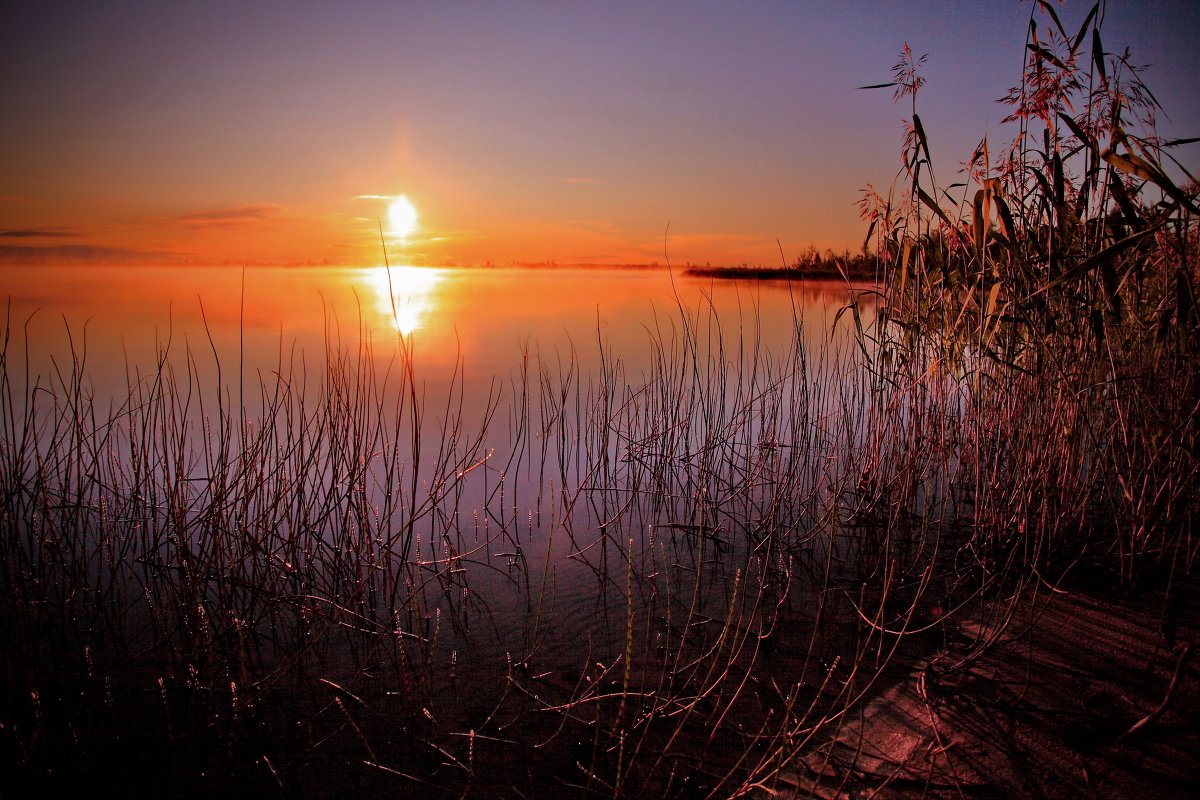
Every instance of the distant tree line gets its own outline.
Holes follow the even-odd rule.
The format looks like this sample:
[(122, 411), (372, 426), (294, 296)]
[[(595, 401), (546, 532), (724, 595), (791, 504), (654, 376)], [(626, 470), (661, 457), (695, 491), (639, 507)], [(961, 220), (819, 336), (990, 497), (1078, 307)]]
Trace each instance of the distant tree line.
[(853, 280), (875, 280), (878, 275), (878, 257), (865, 249), (853, 254), (847, 250), (838, 255), (830, 249), (819, 251), (811, 245), (787, 266), (771, 267), (745, 265), (733, 266), (689, 266), (683, 271), (688, 275), (721, 279), (786, 280), (836, 280), (845, 278)]

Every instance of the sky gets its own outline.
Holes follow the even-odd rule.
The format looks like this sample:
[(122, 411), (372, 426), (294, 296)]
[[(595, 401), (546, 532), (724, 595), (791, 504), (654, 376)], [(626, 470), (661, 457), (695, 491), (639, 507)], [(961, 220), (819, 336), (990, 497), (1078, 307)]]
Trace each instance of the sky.
[[(983, 135), (1000, 145), (1013, 137), (999, 122), (1008, 112), (995, 102), (1019, 79), (1031, 4), (996, 0), (885, 2), (456, 2), (224, 2), (59, 2), (47, 0), (8, 11), (0, 40), (0, 261), (69, 260), (87, 263), (380, 263), (383, 236), (392, 262), (423, 264), (640, 264), (660, 262), (776, 265), (810, 247), (858, 250), (866, 231), (855, 207), (864, 186), (887, 187), (898, 171), (904, 107), (889, 92), (856, 88), (885, 82), (903, 44), (928, 57), (918, 106), (942, 183), (950, 183)], [(1109, 0), (1103, 33), (1108, 51), (1128, 47), (1168, 114), (1159, 131), (1168, 138), (1200, 136), (1199, 3)], [(404, 238), (389, 229), (388, 204), (402, 194), (417, 211), (416, 227)], [(1091, 3), (1055, 5), (1068, 29), (1080, 24)], [(1179, 151), (1194, 172), (1199, 144)]]

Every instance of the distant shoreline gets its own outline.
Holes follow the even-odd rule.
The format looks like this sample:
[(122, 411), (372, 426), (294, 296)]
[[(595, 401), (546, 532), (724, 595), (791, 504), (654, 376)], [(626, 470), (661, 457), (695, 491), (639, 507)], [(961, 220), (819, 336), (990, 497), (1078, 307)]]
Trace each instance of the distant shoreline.
[(748, 267), (691, 267), (684, 270), (684, 275), (724, 280), (752, 280), (761, 281), (784, 280), (790, 281), (803, 280), (840, 280), (846, 278), (853, 280), (877, 280), (877, 274), (874, 269), (848, 268), (844, 272), (833, 267), (822, 266), (818, 268), (808, 267), (790, 267), (770, 268)]
[[(689, 263), (677, 268), (662, 263), (640, 264), (495, 263), (475, 264), (416, 264), (392, 263), (391, 268), (416, 267), (424, 269), (500, 271), (505, 270), (540, 271), (594, 271), (639, 272), (673, 271), (684, 276), (719, 280), (800, 281), (879, 280), (874, 266), (861, 263), (847, 264), (844, 272), (828, 262), (819, 264), (785, 267), (727, 266), (697, 266)], [(383, 268), (383, 264), (374, 265), (319, 263), (244, 263), (114, 262), (106, 261), (82, 262), (49, 260), (7, 261), (0, 260), (0, 269), (43, 267), (66, 268), (102, 268), (189, 269), (244, 268), (260, 269)]]

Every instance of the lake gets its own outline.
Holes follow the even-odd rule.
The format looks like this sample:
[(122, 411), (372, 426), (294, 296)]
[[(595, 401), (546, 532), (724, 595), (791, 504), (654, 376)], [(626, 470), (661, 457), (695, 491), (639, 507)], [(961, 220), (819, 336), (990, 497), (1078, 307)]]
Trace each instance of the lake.
[(91, 376), (100, 391), (123, 390), (125, 365), (150, 364), (167, 341), (209, 351), (210, 339), (222, 361), (236, 364), (242, 351), (245, 372), (276, 367), (281, 346), (322, 362), (329, 341), (371, 340), (380, 360), (394, 355), (398, 333), (409, 338), (417, 373), (435, 386), (460, 369), (474, 382), (506, 377), (530, 348), (547, 358), (576, 357), (593, 366), (601, 344), (636, 371), (646, 368), (655, 336), (678, 334), (680, 313), (706, 320), (715, 314), (731, 342), (754, 335), (768, 348), (791, 347), (797, 320), (803, 323), (803, 341), (812, 353), (839, 352), (847, 343), (842, 336), (831, 349), (829, 333), (835, 313), (848, 302), (846, 287), (836, 282), (713, 281), (672, 275), (666, 270), (466, 269), (399, 266), (391, 268), (305, 267), (294, 268), (50, 266), (5, 266), (3, 292), (9, 297), (10, 328), (27, 326), (33, 364), (45, 369), (48, 355), (60, 356), (86, 340)]
[[(660, 780), (658, 749), (678, 739), (691, 758), (710, 749), (718, 764), (736, 753), (748, 727), (769, 719), (799, 726), (816, 707), (810, 693), (849, 647), (853, 606), (828, 593), (830, 580), (853, 581), (876, 567), (843, 502), (865, 469), (859, 446), (871, 405), (852, 313), (838, 315), (854, 295), (838, 284), (698, 280), (661, 270), (39, 267), (7, 268), (9, 311), (4, 393), (11, 516), (24, 543), (31, 584), (65, 602), (89, 654), (140, 653), (129, 669), (184, 687), (206, 686), (224, 704), (250, 693), (268, 718), (294, 734), (294, 705), (318, 682), (371, 710), (358, 724), (383, 729), (402, 723), (441, 753), (484, 729), (506, 755), (569, 730), (556, 747), (575, 748), (596, 724), (619, 739), (636, 727), (647, 784)], [(621, 772), (628, 765), (606, 745), (585, 756), (593, 768)], [(397, 764), (432, 752), (409, 742), (392, 753)], [(863, 300), (856, 316), (868, 331), (874, 318)]]

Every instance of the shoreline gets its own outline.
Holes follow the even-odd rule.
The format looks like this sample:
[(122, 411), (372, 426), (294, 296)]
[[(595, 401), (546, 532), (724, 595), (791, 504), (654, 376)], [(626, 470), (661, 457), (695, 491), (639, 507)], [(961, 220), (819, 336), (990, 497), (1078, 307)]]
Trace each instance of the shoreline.
[(1011, 615), (976, 614), (957, 623), (947, 619), (945, 646), (929, 659), (912, 665), (903, 679), (881, 690), (847, 721), (830, 740), (758, 786), (751, 797), (845, 799), (861, 796), (884, 798), (991, 796), (1027, 798), (1080, 796), (1152, 798), (1186, 796), (1200, 788), (1200, 673), (1194, 648), (1200, 637), (1194, 581), (1187, 581), (1171, 595), (1146, 598), (1038, 589), (1011, 607)]

